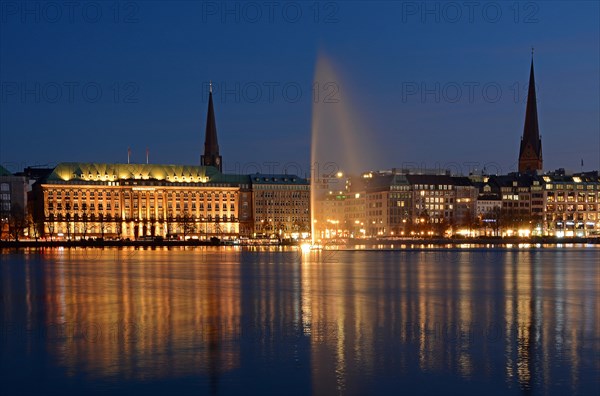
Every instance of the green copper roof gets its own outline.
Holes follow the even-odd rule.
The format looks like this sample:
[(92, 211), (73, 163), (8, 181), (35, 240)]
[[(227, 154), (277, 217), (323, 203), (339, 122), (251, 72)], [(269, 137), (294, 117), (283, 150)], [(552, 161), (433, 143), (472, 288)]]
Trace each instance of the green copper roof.
[(0, 176), (12, 176), (12, 174), (10, 172), (0, 165)]
[(242, 183), (249, 183), (248, 176), (222, 174), (215, 167), (182, 165), (148, 164), (122, 164), (65, 162), (58, 164), (46, 181), (51, 182), (70, 182), (74, 181), (81, 182), (101, 182), (125, 180), (157, 180), (169, 183), (231, 183), (235, 184)]

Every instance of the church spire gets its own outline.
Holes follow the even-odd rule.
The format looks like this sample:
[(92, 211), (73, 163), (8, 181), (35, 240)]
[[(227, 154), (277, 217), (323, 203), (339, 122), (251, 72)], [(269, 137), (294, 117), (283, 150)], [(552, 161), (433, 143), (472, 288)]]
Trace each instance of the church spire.
[(204, 155), (201, 156), (201, 166), (212, 166), (217, 168), (222, 172), (222, 158), (219, 153), (216, 125), (214, 111), (212, 93), (212, 82), (209, 83), (209, 92), (208, 109), (206, 127), (204, 149)]
[(543, 168), (542, 145), (539, 130), (536, 97), (533, 58), (533, 47), (532, 54), (527, 101), (524, 128), (520, 146), (519, 161), (519, 173), (532, 173), (537, 171), (541, 172)]

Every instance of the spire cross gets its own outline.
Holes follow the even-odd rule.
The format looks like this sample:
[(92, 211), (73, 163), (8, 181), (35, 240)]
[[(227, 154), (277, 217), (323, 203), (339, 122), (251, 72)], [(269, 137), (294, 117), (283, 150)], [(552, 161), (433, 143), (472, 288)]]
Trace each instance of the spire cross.
[(534, 48), (532, 45), (531, 50), (531, 54), (533, 57), (534, 53)]
[(212, 80), (210, 80), (209, 83), (209, 93), (212, 93)]

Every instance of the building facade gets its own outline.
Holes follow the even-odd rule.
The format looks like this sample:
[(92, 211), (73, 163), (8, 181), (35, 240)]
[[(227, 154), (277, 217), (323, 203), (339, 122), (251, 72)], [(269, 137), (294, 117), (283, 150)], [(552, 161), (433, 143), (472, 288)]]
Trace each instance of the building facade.
[(591, 172), (572, 175), (568, 175), (561, 171), (543, 175), (542, 194), (543, 231), (545, 234), (566, 237), (600, 236), (600, 179), (597, 172)]
[(573, 174), (561, 170), (540, 175), (528, 172), (467, 178), (440, 174), (399, 174), (392, 171), (367, 172), (360, 177), (353, 177), (348, 191), (327, 195), (316, 203), (317, 235), (322, 238), (351, 237), (385, 237), (458, 234), (468, 236), (486, 235), (491, 236), (525, 236), (589, 237), (600, 236), (600, 179), (597, 172)]
[(0, 165), (0, 239), (18, 238), (27, 222), (27, 179), (23, 176), (14, 175)]
[(308, 181), (295, 175), (235, 175), (222, 173), (222, 159), (219, 150), (211, 89), (209, 97), (204, 149), (200, 166), (140, 164), (80, 163), (60, 163), (50, 174), (34, 184), (32, 194), (35, 205), (33, 212), (42, 234), (51, 238), (77, 239), (94, 237), (126, 239), (164, 238), (197, 239), (249, 237), (258, 233), (287, 237), (300, 231), (310, 230), (310, 187)]
[(214, 236), (229, 238), (248, 231), (248, 225), (251, 221), (249, 183), (248, 176), (223, 175), (214, 167), (166, 165), (78, 163), (61, 163), (48, 178), (37, 186), (43, 207), (39, 209), (45, 223), (44, 230), (45, 235), (71, 238), (92, 237), (135, 239), (146, 237), (199, 237), (203, 240)]
[(310, 233), (311, 227), (310, 200), (310, 185), (308, 181), (295, 175), (281, 174), (277, 175), (255, 174), (249, 176), (252, 193), (253, 225), (253, 236), (260, 236), (265, 237), (276, 236), (285, 238), (296, 237)]

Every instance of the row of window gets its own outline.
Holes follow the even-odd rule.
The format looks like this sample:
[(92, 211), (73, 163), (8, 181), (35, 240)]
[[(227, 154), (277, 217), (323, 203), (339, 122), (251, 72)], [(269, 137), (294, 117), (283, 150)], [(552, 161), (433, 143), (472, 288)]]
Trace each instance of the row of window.
[(291, 191), (293, 192), (270, 191), (266, 191), (262, 192), (257, 192), (255, 197), (262, 198), (279, 198), (294, 199), (309, 198), (309, 194), (307, 192)]
[[(96, 203), (82, 203), (81, 206), (76, 202), (72, 204), (68, 202), (64, 204), (60, 202), (55, 203), (51, 201), (47, 203), (47, 210), (54, 210), (55, 206), (57, 210), (73, 210), (77, 211), (81, 209), (81, 210), (85, 211), (89, 209), (93, 211), (97, 209), (99, 210), (103, 210), (105, 209), (109, 211), (111, 210), (111, 202), (107, 202), (105, 207), (103, 203), (94, 204)], [(119, 204), (116, 200), (112, 206), (115, 210), (119, 210)]]
[(308, 213), (308, 209), (304, 208), (294, 208), (290, 209), (276, 208), (265, 208), (259, 207), (257, 208), (256, 209), (256, 214), (297, 214)]
[(284, 185), (286, 184), (278, 185), (264, 185), (256, 184), (252, 186), (253, 190), (309, 190), (310, 186), (308, 185)]
[(280, 229), (285, 231), (290, 230), (297, 230), (306, 229), (310, 223), (309, 219), (295, 218), (282, 218), (276, 217), (268, 220), (256, 218), (255, 227), (256, 231), (271, 230), (278, 230)]
[(121, 195), (128, 197), (132, 196), (136, 199), (140, 197), (144, 200), (147, 196), (151, 198), (160, 197), (165, 195), (169, 198), (174, 197), (206, 198), (205, 197), (211, 198), (234, 199), (237, 193), (229, 192), (230, 193), (224, 192), (223, 193), (217, 192), (165, 192), (160, 191), (155, 193), (132, 193), (114, 190), (82, 190), (84, 191), (67, 189), (48, 189), (48, 196), (52, 198), (55, 194), (58, 197), (67, 196), (79, 197), (80, 193), (83, 198), (88, 196), (93, 197), (97, 196), (100, 197), (104, 196), (109, 197), (117, 197)]
[[(47, 220), (51, 222), (54, 221), (88, 221), (93, 222), (124, 221), (143, 220), (143, 218), (132, 216), (127, 212), (123, 218), (119, 216), (103, 215), (94, 215), (96, 214), (84, 215), (74, 214), (74, 215), (58, 213), (56, 214), (51, 213), (48, 216)], [(223, 221), (236, 221), (237, 219), (234, 214), (228, 215), (215, 215), (209, 214), (206, 216), (193, 216), (179, 215), (166, 217), (161, 215), (157, 217), (153, 216), (146, 218), (147, 220), (156, 221), (156, 220), (161, 221), (167, 220), (172, 221), (186, 222)]]
[(411, 194), (407, 193), (390, 193), (389, 196), (389, 198), (396, 199), (401, 198), (405, 199), (409, 199), (411, 196)]
[(600, 185), (589, 184), (584, 186), (583, 184), (577, 184), (575, 188), (573, 184), (557, 184), (555, 185), (551, 184), (547, 184), (546, 187), (547, 190), (553, 190), (551, 189), (558, 190), (574, 190), (572, 189), (582, 190), (586, 189), (589, 190), (600, 189)]
[[(118, 234), (123, 233), (128, 234), (140, 229), (136, 227), (148, 227), (144, 224), (136, 225), (130, 228), (127, 224), (123, 229), (120, 224), (114, 225), (109, 223), (105, 224), (89, 224), (69, 224), (68, 229), (66, 224), (49, 224), (46, 228), (48, 232), (59, 233), (67, 234), (71, 233), (84, 235), (99, 234), (109, 235), (114, 233)], [(192, 233), (201, 232), (216, 233), (214, 232), (231, 233), (237, 233), (237, 228), (235, 224), (227, 224), (221, 225), (215, 224), (211, 224), (206, 226), (196, 227), (196, 225), (186, 226), (188, 234)], [(184, 233), (183, 226), (179, 224), (175, 224), (167, 226), (168, 232), (175, 233)], [(162, 229), (162, 225), (157, 225), (155, 230), (157, 234), (162, 234), (160, 230)], [(147, 232), (151, 232), (153, 226), (149, 225)]]
[[(202, 202), (197, 206), (194, 201), (191, 206), (192, 210), (200, 209), (198, 210), (204, 211), (205, 206)], [(227, 210), (227, 204), (223, 202), (222, 206), (218, 203), (215, 203), (214, 210), (219, 211), (221, 206), (223, 210)], [(212, 203), (208, 202), (206, 206), (207, 210), (213, 210)], [(228, 206), (230, 211), (234, 211), (236, 206), (232, 203)], [(190, 207), (188, 203), (184, 203), (183, 207), (186, 211)], [(176, 203), (175, 208), (179, 210), (182, 206), (180, 203)], [(173, 207), (172, 202), (168, 202), (167, 208), (172, 209)], [(162, 209), (162, 204), (159, 204), (159, 209)], [(142, 207), (144, 209), (147, 207), (143, 204)], [(134, 208), (137, 208), (137, 205), (134, 204)], [(151, 210), (153, 207), (151, 205)], [(128, 207), (128, 205), (125, 206)]]
[[(84, 200), (93, 201), (97, 201), (102, 202), (104, 199), (104, 197), (91, 197), (88, 199), (85, 197), (73, 197), (74, 202), (81, 202)], [(59, 196), (55, 197), (49, 195), (47, 201), (58, 201), (71, 202), (71, 197), (63, 197)], [(125, 202), (139, 202), (143, 204), (147, 203), (147, 199), (143, 198), (141, 200), (134, 197), (133, 200), (128, 197), (124, 197)], [(152, 204), (156, 202), (162, 203), (164, 201), (162, 197), (157, 198), (159, 199), (150, 198), (149, 204)], [(170, 200), (173, 202), (189, 202), (188, 198), (184, 197), (185, 198), (174, 199)], [(201, 201), (196, 200), (190, 202), (212, 202), (212, 197), (209, 196), (208, 198)], [(234, 203), (235, 199), (230, 197), (229, 202)], [(119, 199), (113, 197), (113, 201), (118, 201)], [(216, 197), (216, 201), (219, 202), (220, 201), (219, 197)], [(223, 198), (222, 201), (227, 202), (227, 198)], [(107, 197), (107, 200), (110, 200), (110, 197)], [(168, 202), (171, 201), (167, 199)]]
[(389, 189), (394, 190), (399, 191), (397, 190), (404, 191), (408, 191), (410, 190), (410, 186), (408, 185), (393, 185), (389, 187), (391, 188)]
[(304, 206), (308, 205), (308, 202), (300, 201), (291, 201), (287, 200), (283, 201), (263, 200), (257, 200), (254, 205), (258, 207), (263, 206)]
[[(595, 193), (589, 193), (577, 192), (579, 193), (572, 192), (568, 192), (564, 193), (560, 192), (555, 194), (554, 192), (548, 192), (547, 197), (548, 202), (582, 202), (590, 202), (592, 203), (597, 201)], [(598, 198), (600, 199), (600, 193)]]
[(413, 186), (415, 190), (452, 190), (453, 185), (437, 185), (417, 184)]
[(416, 209), (420, 210), (421, 209), (425, 209), (429, 211), (432, 210), (452, 210), (454, 205), (450, 204), (445, 204), (447, 205), (441, 204), (425, 204), (419, 205), (420, 204), (416, 205)]
[(529, 202), (503, 202), (503, 207), (508, 208), (517, 208), (515, 207), (528, 208), (529, 206)]
[(594, 204), (590, 204), (586, 205), (582, 204), (566, 204), (568, 205), (560, 204), (557, 205), (553, 204), (547, 204), (546, 207), (546, 211), (552, 212), (556, 211), (561, 212), (568, 211), (572, 212), (575, 211), (586, 211), (595, 212), (598, 207)]
[[(139, 211), (136, 207), (132, 212), (129, 207), (125, 207), (124, 212), (127, 216), (131, 213), (137, 213), (141, 216), (154, 216), (157, 214), (162, 217), (165, 213), (161, 210), (155, 213), (152, 209), (148, 214), (146, 210)], [(118, 207), (115, 207), (113, 212), (110, 206), (104, 208), (101, 204), (97, 207), (90, 205), (89, 210), (90, 214), (98, 212), (100, 213), (107, 212), (111, 213), (118, 212)], [(224, 215), (234, 215), (234, 210), (228, 211), (224, 206), (222, 210), (216, 208), (213, 211), (210, 207), (207, 209), (216, 215), (218, 214), (214, 212), (220, 212)], [(48, 205), (47, 209), (49, 213), (63, 213), (63, 209), (62, 205), (57, 205), (56, 209), (53, 205)], [(189, 213), (186, 207), (183, 211), (178, 206), (174, 212), (175, 213)], [(195, 209), (190, 212), (199, 215), (202, 211), (206, 215), (210, 215), (206, 210), (199, 211)], [(80, 214), (83, 215), (87, 214), (89, 208), (85, 207)], [(172, 208), (169, 208), (168, 213), (173, 213)], [(72, 210), (79, 212), (79, 208), (75, 208)], [(67, 207), (66, 211), (71, 211), (71, 209)]]
[[(106, 202), (106, 206), (102, 201), (97, 203), (93, 202), (90, 203), (84, 202), (80, 205), (77, 201), (73, 203), (69, 202), (64, 203), (60, 202), (49, 201), (47, 204), (47, 209), (52, 211), (56, 207), (57, 210), (80, 210), (97, 210), (103, 210), (105, 209), (110, 211), (113, 206), (117, 211), (119, 208), (119, 202), (117, 201), (112, 202), (112, 206), (110, 201)], [(215, 203), (214, 210), (219, 211), (221, 207), (220, 203)], [(236, 206), (232, 203), (228, 205), (230, 211), (234, 211)], [(199, 208), (202, 212), (205, 208), (203, 201), (199, 204)], [(206, 206), (208, 210), (213, 210), (212, 203), (209, 202)], [(192, 210), (196, 210), (197, 206), (195, 202), (192, 202), (191, 206)], [(124, 207), (127, 209), (131, 208), (129, 202), (125, 202)], [(180, 209), (182, 205), (180, 203), (176, 203), (174, 208)], [(134, 201), (133, 206), (134, 209), (138, 209), (138, 203)], [(222, 206), (223, 210), (227, 210), (227, 204), (223, 202)], [(168, 201), (168, 208), (172, 210), (173, 206), (172, 203)], [(184, 203), (183, 208), (187, 210), (189, 207), (188, 203)], [(158, 205), (159, 210), (162, 210), (163, 206), (160, 202)], [(155, 207), (153, 203), (149, 204), (152, 211)], [(147, 207), (145, 203), (141, 205), (142, 209), (146, 209)]]
[(453, 192), (449, 191), (437, 191), (439, 190), (433, 191), (422, 190), (418, 192), (419, 194), (417, 195), (424, 196), (426, 195), (431, 196), (445, 196), (449, 197), (454, 195)]

